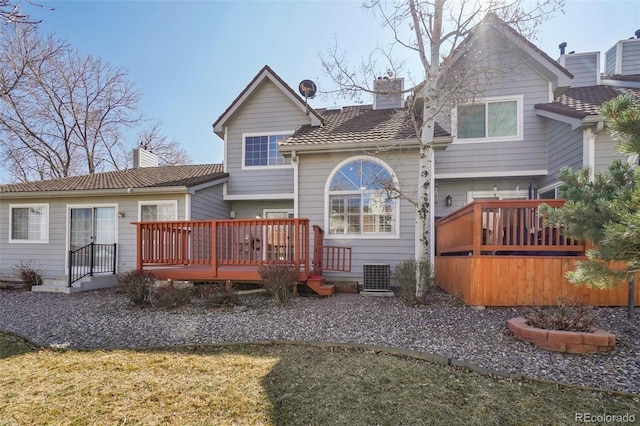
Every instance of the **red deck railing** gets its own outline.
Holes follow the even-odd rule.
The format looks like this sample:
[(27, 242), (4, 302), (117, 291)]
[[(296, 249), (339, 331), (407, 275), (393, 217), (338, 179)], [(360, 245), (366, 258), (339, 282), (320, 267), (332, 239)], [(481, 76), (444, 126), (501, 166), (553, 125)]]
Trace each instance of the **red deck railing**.
[(302, 271), (309, 273), (309, 233), (309, 219), (256, 219), (144, 222), (136, 222), (137, 232), (137, 268), (142, 269), (146, 266), (186, 266), (199, 265), (211, 267), (211, 277), (216, 278), (219, 267), (228, 266), (258, 266), (265, 263), (286, 262), (292, 264)]
[(339, 246), (328, 246), (324, 245), (324, 230), (317, 225), (313, 225), (314, 237), (314, 252), (312, 274), (321, 276), (324, 270), (331, 271), (335, 271), (350, 272), (352, 264), (351, 247)]
[(539, 205), (545, 203), (553, 207), (560, 207), (564, 205), (564, 200), (477, 200), (459, 209), (436, 223), (437, 255), (469, 254), (480, 255), (513, 254), (517, 253), (528, 254), (584, 254), (585, 247), (583, 242), (565, 237), (562, 228), (546, 226), (543, 215), (539, 212)]

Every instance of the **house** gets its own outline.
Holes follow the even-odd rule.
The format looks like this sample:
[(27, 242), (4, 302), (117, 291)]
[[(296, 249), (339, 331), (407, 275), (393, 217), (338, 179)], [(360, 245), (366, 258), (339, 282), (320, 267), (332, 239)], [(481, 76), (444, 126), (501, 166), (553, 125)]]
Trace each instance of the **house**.
[[(404, 193), (415, 193), (418, 145), (416, 133), (408, 119), (409, 112), (402, 95), (376, 94), (372, 104), (329, 109), (314, 109), (269, 67), (265, 65), (213, 125), (214, 131), (224, 142), (224, 166), (229, 178), (224, 185), (224, 195), (236, 217), (303, 217), (324, 229), (324, 243), (353, 249), (351, 271), (325, 272), (326, 280), (363, 282), (367, 267), (390, 266), (414, 256), (414, 206), (404, 198), (388, 197), (388, 184), (401, 186)], [(451, 214), (477, 200), (555, 199), (559, 183), (556, 176), (562, 166), (577, 168), (587, 165), (597, 171), (604, 170), (613, 159), (624, 157), (614, 150), (615, 143), (607, 132), (598, 113), (599, 104), (627, 91), (636, 91), (640, 76), (630, 57), (640, 58), (640, 39), (620, 41), (607, 55), (608, 69), (618, 74), (600, 78), (598, 54), (562, 54), (557, 62), (496, 17), (489, 15), (456, 52), (450, 72), (457, 78), (466, 70), (481, 66), (484, 71), (472, 77), (474, 92), (438, 116), (435, 131), (435, 157), (434, 220)], [(403, 79), (381, 80), (373, 84), (395, 84), (403, 88)], [(563, 253), (584, 254), (584, 249), (564, 248)], [(490, 70), (503, 70), (498, 76), (483, 80)], [(493, 216), (484, 214), (484, 227)]]
[[(215, 217), (229, 217), (229, 205), (222, 198), (222, 184), (228, 177), (221, 164), (210, 164), (158, 167), (156, 156), (141, 148), (134, 150), (134, 165), (132, 169), (41, 181), (0, 185), (0, 278), (10, 280), (15, 278), (15, 266), (26, 261), (43, 275), (45, 285), (39, 286), (34, 290), (68, 292), (115, 285), (115, 273), (136, 269), (136, 228), (130, 223), (138, 221), (191, 220)], [(91, 272), (87, 256), (75, 256), (70, 252), (87, 250), (91, 243), (95, 243), (94, 276), (81, 277)]]
[[(193, 187), (180, 183), (186, 212), (161, 226), (142, 216), (139, 201), (120, 186), (114, 212), (128, 199), (135, 205), (124, 213), (135, 218), (137, 240), (120, 259), (137, 259), (137, 265), (118, 263), (123, 268), (152, 268), (166, 279), (257, 279), (257, 265), (286, 259), (299, 267), (301, 281), (308, 280), (312, 269), (325, 280), (358, 282), (365, 290), (383, 291), (393, 285), (393, 268), (399, 261), (414, 258), (415, 208), (408, 197), (394, 197), (398, 188), (410, 196), (416, 192), (420, 140), (409, 118), (423, 95), (419, 86), (411, 95), (416, 102), (407, 103), (401, 93), (405, 82), (400, 78), (375, 80), (373, 88), (397, 87), (399, 91), (380, 90), (372, 104), (323, 109), (314, 108), (270, 67), (264, 66), (213, 124), (213, 131), (224, 143), (223, 169)], [(458, 97), (436, 117), (432, 224), (436, 241), (431, 241), (439, 286), (462, 295), (466, 303), (480, 305), (532, 304), (537, 296), (549, 298), (568, 285), (562, 273), (584, 254), (584, 244), (563, 239), (560, 231), (544, 228), (536, 209), (540, 199), (552, 201), (557, 195), (557, 174), (562, 166), (577, 168), (587, 164), (601, 171), (615, 158), (620, 158), (597, 110), (600, 104), (620, 93), (640, 91), (640, 39), (620, 41), (606, 55), (606, 76), (600, 76), (599, 54), (563, 54), (557, 62), (496, 17), (490, 14), (455, 52), (450, 71), (441, 84), (464, 81), (474, 89)], [(206, 193), (217, 201), (206, 210), (185, 207)], [(14, 194), (2, 186), (2, 233), (10, 229), (5, 193)], [(159, 255), (150, 248), (171, 243), (180, 256)], [(597, 304), (620, 304), (620, 294), (589, 299)], [(522, 294), (505, 287), (488, 287), (493, 281), (507, 287), (514, 282), (523, 287)], [(58, 232), (55, 241), (69, 241), (70, 226)], [(22, 192), (41, 204), (40, 193), (25, 188)], [(2, 264), (4, 269), (22, 259), (18, 254)], [(528, 270), (542, 271), (539, 276), (526, 275)], [(182, 199), (168, 189), (167, 197)], [(3, 247), (9, 236), (0, 234)], [(78, 192), (78, 202), (87, 194)], [(159, 196), (145, 194), (155, 201)]]

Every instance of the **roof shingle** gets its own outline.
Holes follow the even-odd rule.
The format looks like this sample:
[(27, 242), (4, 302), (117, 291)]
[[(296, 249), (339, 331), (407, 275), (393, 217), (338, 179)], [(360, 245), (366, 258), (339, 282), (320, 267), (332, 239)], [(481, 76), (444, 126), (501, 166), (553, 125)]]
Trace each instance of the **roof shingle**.
[[(362, 105), (345, 107), (338, 109), (319, 109), (315, 110), (322, 116), (325, 126), (316, 126), (306, 125), (297, 130), (293, 135), (281, 144), (285, 146), (302, 145), (336, 145), (362, 142), (369, 143), (416, 138), (416, 133), (406, 109), (397, 110), (391, 109), (374, 110), (371, 105)], [(435, 136), (448, 136), (448, 133), (436, 124)]]
[(535, 108), (575, 118), (582, 119), (590, 115), (598, 115), (600, 106), (605, 102), (622, 94), (630, 92), (640, 94), (640, 90), (620, 87), (602, 86), (593, 86), (570, 88), (553, 102), (544, 104), (536, 104)]
[(135, 188), (170, 187), (176, 187), (183, 186), (190, 187), (229, 176), (223, 170), (223, 164), (202, 164), (200, 165), (190, 165), (136, 168), (128, 170), (115, 171), (40, 181), (0, 185), (0, 193), (37, 192), (83, 190), (101, 190)]

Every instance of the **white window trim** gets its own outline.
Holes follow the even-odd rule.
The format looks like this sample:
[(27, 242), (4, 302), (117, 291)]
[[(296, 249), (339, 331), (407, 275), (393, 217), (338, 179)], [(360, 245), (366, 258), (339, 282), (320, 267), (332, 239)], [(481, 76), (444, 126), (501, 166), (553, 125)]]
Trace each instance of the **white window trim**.
[(514, 136), (488, 137), (482, 138), (463, 138), (459, 139), (457, 136), (457, 105), (452, 109), (451, 114), (452, 125), (451, 130), (453, 139), (452, 143), (458, 144), (473, 143), (498, 142), (519, 141), (523, 141), (523, 123), (524, 119), (523, 108), (524, 95), (515, 95), (511, 96), (501, 96), (481, 98), (476, 99), (472, 104), (460, 104), (460, 106), (471, 105), (486, 104), (492, 102), (500, 102), (517, 101), (517, 134)]
[[(49, 221), (50, 213), (49, 203), (31, 203), (29, 204), (9, 204), (9, 230), (8, 241), (9, 243), (30, 244), (49, 244), (50, 219)], [(42, 207), (46, 207), (46, 215), (44, 219), (45, 223), (44, 225), (46, 238), (42, 240), (43, 239), (35, 240), (13, 239), (12, 237), (13, 217), (12, 212), (13, 208), (40, 208)]]
[(281, 135), (290, 136), (295, 132), (291, 130), (286, 130), (284, 131), (257, 132), (249, 133), (243, 133), (241, 143), (242, 147), (241, 170), (263, 170), (286, 169), (290, 169), (295, 166), (292, 164), (275, 165), (257, 166), (246, 166), (246, 137), (265, 136)]
[[(390, 233), (367, 233), (329, 234), (329, 197), (331, 194), (329, 190), (330, 184), (337, 171), (347, 163), (360, 160), (366, 160), (376, 162), (386, 169), (393, 177), (394, 181), (394, 185), (399, 186), (397, 176), (393, 170), (387, 163), (376, 157), (364, 155), (359, 155), (347, 158), (335, 166), (329, 174), (325, 184), (325, 188), (324, 192), (325, 196), (324, 205), (324, 231), (325, 229), (324, 239), (329, 240), (334, 239), (338, 240), (342, 239), (349, 240), (355, 239), (364, 240), (397, 239), (400, 237), (400, 204), (399, 199), (396, 199), (394, 212), (395, 228), (394, 232)], [(340, 191), (341, 194), (347, 195), (351, 191)], [(361, 191), (353, 191), (353, 194), (361, 195)]]
[(142, 206), (149, 205), (173, 205), (176, 220), (178, 220), (178, 200), (143, 200), (138, 202), (137, 214), (138, 216), (138, 221), (142, 221)]

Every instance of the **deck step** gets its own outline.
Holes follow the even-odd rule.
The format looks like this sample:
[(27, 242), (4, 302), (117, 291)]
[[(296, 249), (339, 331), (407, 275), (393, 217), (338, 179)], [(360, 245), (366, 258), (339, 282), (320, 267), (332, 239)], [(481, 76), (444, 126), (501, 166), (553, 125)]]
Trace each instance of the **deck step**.
[(307, 287), (311, 289), (319, 295), (324, 296), (332, 296), (335, 292), (335, 286), (333, 285), (324, 284), (324, 277), (320, 276), (309, 276), (306, 282)]

